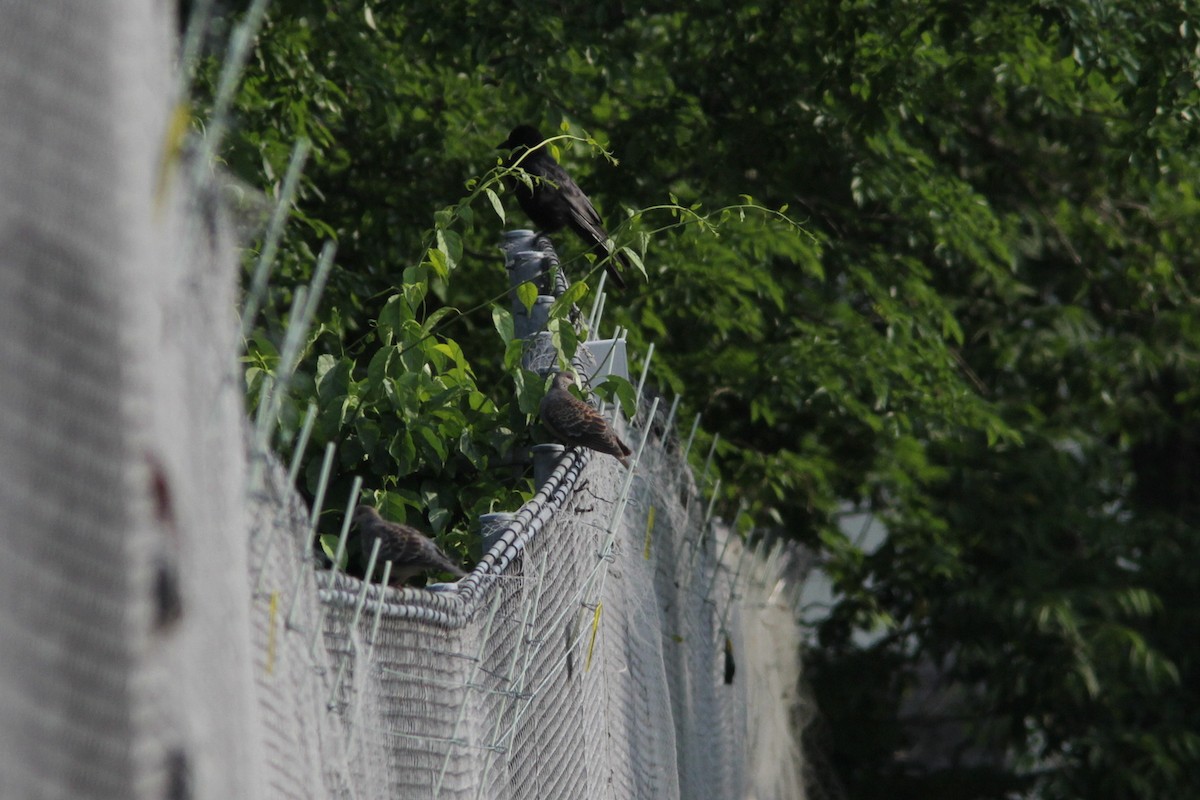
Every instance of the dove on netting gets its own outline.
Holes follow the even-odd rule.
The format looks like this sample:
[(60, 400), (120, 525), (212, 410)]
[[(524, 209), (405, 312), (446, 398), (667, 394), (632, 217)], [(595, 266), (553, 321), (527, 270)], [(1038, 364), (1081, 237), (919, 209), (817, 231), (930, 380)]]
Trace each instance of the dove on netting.
[(612, 283), (620, 289), (626, 285), (616, 265), (629, 270), (628, 259), (620, 251), (610, 253), (607, 243), (609, 236), (599, 215), (588, 197), (556, 161), (546, 147), (539, 147), (544, 140), (539, 131), (528, 125), (520, 125), (513, 129), (506, 140), (498, 148), (513, 151), (506, 161), (507, 168), (518, 165), (533, 178), (532, 188), (519, 181), (512, 181), (521, 208), (543, 232), (552, 233), (567, 227), (579, 236), (591, 249), (599, 261), (603, 261)]
[(394, 563), (389, 583), (394, 586), (403, 584), (409, 579), (423, 572), (447, 572), (460, 579), (466, 573), (445, 555), (432, 540), (416, 529), (409, 526), (384, 520), (375, 508), (367, 505), (357, 505), (352, 520), (358, 526), (364, 564), (368, 561), (376, 540), (381, 540), (377, 563), (390, 560)]
[(569, 446), (583, 447), (615, 456), (625, 467), (630, 468), (629, 457), (633, 452), (615, 433), (607, 420), (595, 409), (571, 394), (568, 387), (575, 382), (575, 375), (567, 370), (555, 373), (551, 387), (542, 400), (539, 411), (543, 424), (558, 441)]

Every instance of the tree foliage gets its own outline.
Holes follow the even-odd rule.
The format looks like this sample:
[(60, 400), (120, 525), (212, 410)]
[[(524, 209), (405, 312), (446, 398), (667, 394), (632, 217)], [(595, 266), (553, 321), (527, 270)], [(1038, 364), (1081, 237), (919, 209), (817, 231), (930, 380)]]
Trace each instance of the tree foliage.
[[(1200, 460), (1197, 422), (1200, 62), (1192, 3), (1055, 0), (1030, 5), (972, 2), (716, 3), (639, 7), (610, 2), (490, 6), (469, 0), (399, 3), (294, 1), (270, 9), (237, 99), (239, 130), (224, 156), (233, 172), (274, 192), (298, 136), (314, 144), (265, 308), (248, 346), (248, 397), (274, 368), (293, 292), (308, 279), (323, 239), (338, 241), (337, 265), (283, 415), (293, 430), (310, 401), (319, 409), (306, 475), (315, 482), (324, 442), (340, 443), (329, 526), (357, 474), (397, 518), (407, 517), (467, 548), (471, 521), (481, 510), (513, 508), (529, 490), (505, 459), (525, 443), (541, 386), (520, 370), (492, 319), (506, 285), (495, 246), (501, 229), (525, 224), (497, 181), (495, 146), (518, 121), (569, 132), (559, 154), (610, 222), (618, 242), (644, 254), (647, 275), (607, 304), (635, 347), (656, 343), (655, 379), (704, 420), (700, 454), (719, 433), (716, 461), (729, 507), (745, 500), (753, 519), (819, 549), (839, 596), (809, 659), (818, 696), (835, 732), (835, 760), (852, 796), (983, 797), (1018, 791), (1042, 797), (1186, 797), (1200, 765), (1195, 631), (1199, 507), (1190, 469)], [(963, 725), (1000, 759), (986, 772), (963, 762), (920, 763), (903, 755), (914, 734), (897, 715), (925, 664), (962, 691)], [(889, 526), (885, 546), (865, 553), (840, 530), (846, 508), (870, 511)], [(197, 79), (198, 119), (217, 71), (215, 57)], [(571, 241), (558, 242), (577, 278), (592, 269)], [(864, 646), (852, 632), (881, 624), (885, 635)]]

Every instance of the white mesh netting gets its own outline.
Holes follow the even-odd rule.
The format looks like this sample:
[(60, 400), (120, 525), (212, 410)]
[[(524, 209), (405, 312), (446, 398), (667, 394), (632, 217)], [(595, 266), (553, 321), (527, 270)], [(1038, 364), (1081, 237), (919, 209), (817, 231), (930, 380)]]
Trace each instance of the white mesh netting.
[(11, 112), (0, 126), (0, 348), (5, 370), (0, 390), (0, 797), (195, 798), (555, 798), (801, 798), (799, 751), (790, 725), (799, 673), (799, 636), (792, 612), (795, 587), (782, 579), (781, 548), (748, 550), (721, 525), (705, 525), (705, 503), (673, 447), (651, 435), (622, 513), (613, 516), (626, 473), (609, 457), (570, 452), (473, 573), (449, 591), (386, 590), (315, 570), (309, 555), (309, 515), (277, 466), (249, 446), (237, 377), (236, 250), (203, 170), (175, 168), (164, 182), (174, 20), (157, 2), (0, 1), (0, 102)]

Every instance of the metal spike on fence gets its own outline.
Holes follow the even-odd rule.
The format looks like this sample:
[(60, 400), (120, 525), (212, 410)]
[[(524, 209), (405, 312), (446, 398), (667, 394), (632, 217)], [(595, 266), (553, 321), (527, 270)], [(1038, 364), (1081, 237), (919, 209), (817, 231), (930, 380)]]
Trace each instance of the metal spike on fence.
[(357, 647), (354, 643), (354, 639), (365, 603), (366, 595), (369, 588), (381, 545), (383, 540), (377, 537), (373, 543), (366, 570), (365, 577), (361, 584), (356, 600), (353, 614), (347, 630), (349, 646), (352, 653), (344, 655), (340, 661), (338, 670), (327, 703), (327, 708), (332, 710), (337, 707), (335, 702), (342, 683), (347, 665), (353, 656), (357, 656)]
[(293, 629), (294, 614), (298, 603), (301, 583), (313, 560), (312, 554), (313, 542), (317, 527), (321, 507), (331, 471), (335, 446), (332, 442), (327, 444), (320, 477), (310, 514), (310, 522), (302, 553), (303, 560), (292, 589), (292, 596), (289, 602), (289, 610), (284, 623), (288, 629)]
[[(626, 507), (636, 471), (650, 434), (650, 426), (646, 426), (623, 482), (618, 501), (611, 517), (607, 529), (610, 539), (603, 550), (607, 550), (611, 544), (617, 524)], [(652, 417), (656, 410), (660, 399), (656, 397), (651, 405), (650, 416)]]
[(304, 582), (305, 577), (312, 568), (312, 559), (306, 559), (300, 563), (300, 571), (296, 573), (295, 583), (292, 584), (292, 600), (288, 600), (288, 614), (283, 619), (283, 625), (287, 630), (292, 631), (296, 630), (294, 618), (295, 618), (296, 607), (300, 602), (300, 584)]
[(387, 587), (390, 586), (390, 580), (394, 565), (394, 561), (389, 559), (384, 562), (384, 569), (380, 584), (380, 597), (376, 608), (369, 641), (370, 649), (367, 660), (371, 660), (377, 639), (378, 630), (380, 626), (386, 591)]
[(601, 273), (591, 311), (588, 318), (587, 327), (587, 335), (589, 339), (597, 339), (595, 326), (601, 312), (605, 297), (604, 290), (607, 278), (607, 273)]
[[(255, 450), (260, 453), (266, 453), (271, 436), (278, 418), (278, 404), (282, 398), (282, 389), (286, 387), (288, 376), (283, 368), (284, 361), (280, 360), (275, 375), (268, 375), (265, 379), (256, 413), (255, 426)], [(306, 302), (308, 288), (300, 287), (296, 289), (288, 316), (290, 329), (290, 322), (298, 318)], [(285, 345), (287, 340), (287, 335), (285, 335)]]
[(331, 474), (336, 447), (333, 442), (328, 442), (326, 447), (318, 482), (314, 495), (313, 505), (310, 510), (308, 541), (310, 547), (313, 545), (323, 505), (323, 501)]
[(773, 540), (772, 536), (764, 535), (757, 540), (754, 545), (752, 554), (755, 560), (760, 562), (765, 561), (766, 556), (770, 546), (767, 540)]
[(719, 477), (714, 484), (709, 504), (707, 508), (703, 523), (706, 528), (709, 524), (713, 514), (716, 501), (718, 497), (721, 485), (721, 480)]
[(208, 170), (230, 124), (232, 105), (241, 82), (241, 76), (266, 9), (266, 0), (255, 0), (229, 35), (229, 43), (220, 73), (211, 111), (199, 148), (200, 152), (196, 162), (194, 178), (195, 185), (203, 185), (203, 172)]
[(751, 549), (748, 542), (743, 542), (742, 551), (740, 555), (732, 578), (730, 582), (729, 595), (728, 599), (723, 610), (719, 630), (724, 633), (727, 629), (726, 626), (729, 612), (737, 598), (737, 588), (745, 560)]
[[(685, 472), (689, 469), (688, 456), (692, 447), (700, 424), (701, 414), (697, 413), (695, 417), (685, 446), (680, 456), (679, 467), (675, 475), (674, 486), (678, 487)], [(694, 503), (690, 485), (688, 491), (688, 500), (685, 507), (685, 514), (683, 523), (680, 529), (683, 535), (682, 544), (690, 544), (691, 540), (686, 538)]]
[(340, 569), (341, 561), (345, 554), (348, 534), (352, 521), (354, 509), (357, 505), (363, 482), (361, 476), (355, 476), (349, 495), (338, 542), (333, 559), (332, 571), (335, 575)]
[(681, 401), (681, 394), (676, 394), (673, 400), (664, 424), (664, 431), (662, 440), (664, 444), (669, 441), (676, 414)]
[(304, 310), (308, 304), (308, 295), (309, 289), (306, 285), (295, 288), (292, 302), (288, 314), (288, 321), (283, 343), (280, 349), (280, 355), (275, 375), (276, 383), (284, 382), (289, 373), (288, 366), (299, 350), (300, 341), (303, 337), (301, 321), (304, 315)]
[(268, 278), (276, 256), (280, 239), (296, 192), (300, 175), (311, 148), (309, 140), (302, 138), (296, 141), (281, 187), (279, 196), (272, 213), (243, 307), (241, 335), (243, 339), (249, 336), (268, 283)]
[[(715, 482), (712, 492), (700, 529), (697, 535), (690, 554), (688, 571), (685, 577), (690, 586), (697, 556), (702, 547), (709, 529), (709, 526), (721, 485), (721, 480), (719, 479)], [(690, 506), (684, 521), (690, 520)]]
[(782, 558), (786, 550), (786, 545), (783, 539), (781, 538), (777, 540), (775, 545), (768, 556), (767, 561), (762, 572), (763, 575), (777, 575), (779, 570), (779, 562)]
[(607, 294), (600, 293), (598, 299), (598, 308), (594, 308), (594, 326), (589, 324), (588, 335), (590, 339), (597, 340), (600, 338), (599, 327), (602, 321), (607, 299)]
[(744, 499), (739, 505), (739, 508), (731, 525), (719, 554), (716, 559), (713, 570), (712, 576), (702, 597), (702, 601), (707, 601), (714, 587), (722, 564), (729, 546), (733, 539), (738, 537), (737, 526), (746, 509), (746, 503)]
[(635, 392), (634, 417), (637, 417), (640, 406), (640, 401), (655, 349), (655, 345), (652, 341), (648, 347), (647, 352), (641, 373)]
[(215, 0), (198, 0), (193, 3), (186, 23), (184, 39), (180, 51), (178, 74), (179, 83), (175, 96), (186, 97), (200, 53), (202, 44), (210, 30), (209, 23)]
[(318, 258), (317, 266), (311, 281), (308, 302), (305, 308), (304, 333), (307, 333), (316, 311), (332, 268), (333, 263), (337, 250), (337, 242), (328, 239), (324, 244)]
[(293, 305), (280, 355), (279, 365), (280, 385), (286, 384), (299, 363), (302, 348), (315, 314), (332, 266), (337, 247), (334, 241), (326, 241), (318, 258), (312, 279), (307, 287), (301, 301), (299, 288), (297, 292), (299, 302)]
[[(627, 334), (627, 330), (621, 326), (617, 326), (614, 331), (613, 340), (614, 343), (609, 352), (610, 356), (610, 361), (615, 360), (616, 342), (625, 342)], [(622, 417), (622, 412), (620, 403), (614, 402), (613, 406), (612, 421), (616, 424)], [(605, 410), (602, 407), (601, 414)], [(611, 370), (611, 364), (609, 369)]]
[(259, 491), (262, 486), (262, 478), (267, 458), (266, 447), (260, 444), (259, 430), (263, 426), (267, 411), (266, 407), (269, 401), (274, 377), (265, 374), (258, 395), (253, 430), (250, 463), (246, 481), (247, 493), (253, 493)]
[(321, 252), (313, 278), (308, 287), (301, 287), (296, 290), (289, 316), (289, 320), (273, 385), (264, 409), (261, 405), (256, 423), (255, 445), (258, 452), (265, 452), (272, 432), (277, 421), (283, 398), (291, 378), (299, 362), (302, 346), (316, 311), (321, 294), (331, 269), (336, 247), (333, 242), (327, 242)]
[(306, 449), (314, 425), (317, 408), (315, 403), (310, 402), (299, 434), (293, 449), (293, 453), (288, 473), (288, 486), (295, 486), (304, 453)]
[(687, 468), (687, 460), (694, 442), (701, 419), (701, 414), (697, 413), (695, 417), (688, 437), (684, 448), (681, 455), (681, 461), (683, 468)]
[[(364, 663), (373, 664), (378, 631), (381, 623), (382, 613), (384, 605), (384, 595), (389, 583), (394, 561), (388, 559), (384, 564), (384, 568), (380, 584), (379, 598), (376, 604), (373, 621)], [(347, 752), (352, 752), (355, 737), (359, 730), (357, 723), (364, 695), (360, 692), (358, 696), (358, 702), (354, 706), (347, 724), (348, 731), (346, 748)]]
[(699, 484), (702, 485), (706, 482), (716, 449), (720, 439), (720, 435), (718, 432), (714, 437), (705, 461)]

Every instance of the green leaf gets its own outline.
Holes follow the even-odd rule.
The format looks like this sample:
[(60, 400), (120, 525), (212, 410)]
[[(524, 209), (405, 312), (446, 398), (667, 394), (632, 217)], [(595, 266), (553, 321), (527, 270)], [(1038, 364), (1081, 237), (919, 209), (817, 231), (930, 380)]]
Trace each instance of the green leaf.
[(396, 347), (382, 347), (372, 357), (368, 367), (367, 393), (369, 393), (380, 388), (388, 372), (390, 359), (396, 351)]
[(511, 339), (506, 343), (503, 361), (504, 368), (509, 371), (516, 369), (521, 362), (525, 351), (526, 341), (519, 339)]
[(496, 214), (503, 224), (506, 219), (504, 208), (499, 196), (490, 188), (485, 188), (484, 192)]
[[(334, 534), (321, 534), (319, 537), (319, 542), (322, 549), (325, 554), (332, 562), (335, 557), (339, 536)], [(348, 560), (347, 553), (343, 553), (341, 561), (336, 566), (339, 570), (344, 570)]]
[(536, 286), (532, 281), (527, 281), (520, 284), (516, 289), (519, 302), (524, 306), (527, 314), (531, 313), (532, 308), (536, 301), (538, 296), (538, 291)]
[(589, 294), (590, 289), (587, 283), (581, 281), (571, 284), (565, 292), (555, 300), (550, 310), (550, 318), (565, 318), (570, 312), (573, 306), (583, 300)]
[(559, 356), (559, 362), (561, 366), (567, 366), (573, 361), (579, 345), (578, 333), (575, 328), (569, 321), (559, 318), (551, 318), (547, 326), (551, 336), (551, 341)]
[(394, 461), (399, 474), (404, 475), (411, 471), (415, 465), (416, 455), (416, 448), (411, 434), (406, 431), (399, 431), (392, 439), (388, 446), (388, 452)]
[(463, 242), (460, 234), (450, 229), (440, 229), (436, 232), (437, 250), (445, 256), (446, 271), (453, 271), (461, 262), (463, 251)]
[(400, 295), (393, 295), (389, 299), (380, 313), (377, 323), (377, 329), (381, 343), (388, 345), (394, 341), (395, 333), (401, 326), (404, 321), (412, 318), (411, 309), (405, 299)]
[(522, 368), (513, 373), (514, 382), (516, 386), (516, 399), (519, 410), (524, 414), (531, 415), (537, 413), (539, 407), (546, 390), (546, 381), (534, 372)]
[(437, 309), (428, 316), (422, 326), (422, 331), (427, 334), (433, 330), (442, 319), (451, 314), (459, 314), (458, 309), (450, 306), (444, 306)]
[(633, 416), (636, 411), (636, 391), (631, 382), (617, 375), (608, 375), (604, 380), (592, 388), (600, 396), (609, 402), (615, 401), (620, 403), (622, 412), (627, 418)]
[(644, 264), (640, 256), (636, 251), (629, 247), (622, 247), (620, 250), (639, 272), (644, 277), (649, 278)]
[(350, 374), (354, 363), (348, 358), (338, 359), (330, 355), (321, 355), (318, 360), (317, 392), (320, 399), (325, 402), (337, 397), (345, 396), (349, 391)]
[(494, 327), (499, 334), (503, 342), (507, 343), (512, 342), (515, 336), (514, 325), (511, 312), (502, 306), (493, 304), (491, 313)]
[(430, 427), (425, 425), (418, 425), (414, 431), (416, 438), (420, 440), (424, 446), (428, 448), (428, 454), (439, 464), (444, 463), (448, 454), (448, 444), (442, 439), (437, 431)]
[(434, 350), (447, 356), (456, 366), (464, 368), (468, 366), (466, 357), (461, 348), (452, 340), (447, 339), (443, 342), (438, 342), (433, 345)]
[[(430, 248), (427, 252), (427, 261), (433, 269), (437, 276), (443, 278), (448, 278), (450, 269), (450, 263), (443, 249), (435, 248)], [(441, 236), (439, 231), (439, 245), (441, 242)]]
[(398, 489), (388, 491), (376, 500), (376, 508), (385, 519), (400, 523), (408, 523), (410, 510), (419, 510), (422, 504), (419, 495), (411, 490)]

